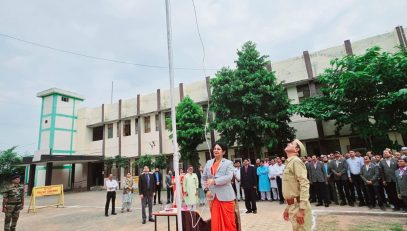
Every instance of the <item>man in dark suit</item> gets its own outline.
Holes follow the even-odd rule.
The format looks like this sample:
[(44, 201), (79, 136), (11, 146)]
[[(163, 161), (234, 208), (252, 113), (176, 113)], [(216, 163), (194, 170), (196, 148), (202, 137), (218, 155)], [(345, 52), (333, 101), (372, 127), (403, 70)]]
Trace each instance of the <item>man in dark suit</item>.
[(369, 156), (365, 156), (364, 159), (364, 166), (362, 166), (360, 173), (360, 175), (366, 187), (367, 194), (367, 198), (366, 202), (369, 208), (371, 209), (375, 207), (376, 203), (376, 198), (377, 196), (378, 204), (381, 210), (385, 210), (383, 199), (381, 196), (379, 188), (379, 176), (380, 178), (379, 168), (375, 164), (371, 163)]
[(141, 200), (142, 210), (142, 219), (143, 219), (142, 223), (145, 224), (146, 222), (146, 214), (145, 210), (146, 204), (148, 204), (149, 212), (149, 221), (153, 222), (155, 221), (152, 217), (152, 203), (153, 197), (155, 194), (155, 188), (156, 184), (154, 179), (154, 175), (149, 172), (150, 171), (148, 166), (144, 166), (143, 170), (143, 174), (139, 177), (138, 187)]
[(329, 161), (327, 156), (324, 156), (323, 159), (323, 167), (324, 173), (326, 177), (325, 179), (326, 193), (328, 204), (332, 203), (330, 202), (335, 202), (336, 205), (339, 205), (338, 199), (337, 192), (334, 179), (332, 170), (331, 170)]
[(336, 153), (335, 151), (335, 159), (330, 162), (330, 166), (334, 176), (335, 183), (337, 187), (341, 201), (340, 206), (346, 205), (345, 194), (349, 205), (353, 207), (354, 206), (354, 202), (351, 197), (349, 182), (347, 171), (348, 171), (348, 168), (346, 160), (347, 159), (341, 158), (341, 154), (337, 151)]
[(391, 156), (390, 150), (387, 149), (383, 151), (383, 157), (385, 158), (380, 161), (380, 167), (382, 175), (383, 184), (385, 188), (387, 195), (388, 195), (389, 203), (393, 205), (394, 206), (393, 210), (395, 211), (399, 211), (401, 207), (401, 204), (397, 196), (396, 185), (395, 171), (396, 171), (398, 167), (397, 165), (397, 161), (393, 158)]
[(329, 206), (328, 201), (326, 196), (326, 192), (325, 187), (326, 189), (325, 182), (326, 176), (323, 169), (323, 164), (319, 161), (317, 159), (316, 155), (312, 155), (312, 161), (308, 164), (309, 172), (308, 171), (310, 181), (313, 186), (313, 188), (314, 192), (317, 197), (319, 203), (315, 206), (322, 206), (324, 201), (326, 207), (328, 207)]
[(158, 167), (156, 167), (155, 170), (154, 175), (155, 187), (154, 204), (155, 206), (156, 202), (156, 198), (158, 195), (158, 200), (159, 204), (162, 204), (161, 199), (162, 180), (162, 175)]
[(245, 159), (243, 163), (244, 163), (244, 168), (243, 166), (240, 170), (241, 178), (241, 185), (244, 190), (245, 198), (245, 205), (247, 210), (246, 213), (257, 213), (256, 201), (257, 197), (256, 193), (257, 183), (256, 185), (257, 180), (256, 177), (257, 175), (254, 167), (249, 165), (249, 160)]

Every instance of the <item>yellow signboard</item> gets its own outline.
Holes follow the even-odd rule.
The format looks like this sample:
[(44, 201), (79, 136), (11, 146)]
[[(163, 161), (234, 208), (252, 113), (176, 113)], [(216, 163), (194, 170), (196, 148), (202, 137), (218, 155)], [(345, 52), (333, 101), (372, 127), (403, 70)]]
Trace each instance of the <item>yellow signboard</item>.
[[(64, 197), (63, 186), (62, 184), (60, 185), (42, 186), (33, 188), (30, 203), (28, 210), (29, 213), (31, 209), (34, 213), (37, 208), (41, 208), (54, 206), (58, 207), (60, 206), (64, 206)], [(38, 207), (36, 207), (36, 198), (41, 197), (49, 196), (53, 196), (55, 195), (59, 196), (57, 203)]]
[(33, 190), (33, 194), (37, 197), (46, 196), (55, 195), (59, 195), (63, 189), (63, 185), (55, 185), (51, 186), (35, 187)]

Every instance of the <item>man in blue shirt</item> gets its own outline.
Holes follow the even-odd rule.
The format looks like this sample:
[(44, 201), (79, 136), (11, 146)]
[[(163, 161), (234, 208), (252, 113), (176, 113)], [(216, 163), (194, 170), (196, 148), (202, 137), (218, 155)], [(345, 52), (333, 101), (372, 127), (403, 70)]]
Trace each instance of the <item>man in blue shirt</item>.
[(154, 176), (154, 180), (156, 185), (155, 188), (156, 192), (155, 190), (154, 201), (154, 206), (156, 203), (156, 198), (158, 194), (158, 200), (159, 204), (162, 204), (161, 200), (161, 196), (162, 180), (162, 175), (158, 167), (155, 168)]
[[(364, 164), (361, 158), (358, 158), (353, 150), (349, 150), (350, 158), (346, 160), (348, 165), (348, 174), (349, 180), (353, 185), (356, 189), (359, 202), (359, 207), (364, 206), (366, 205), (367, 195), (367, 193), (363, 180), (360, 175), (361, 169), (361, 168)], [(351, 193), (353, 201), (355, 201), (354, 189), (351, 186)]]

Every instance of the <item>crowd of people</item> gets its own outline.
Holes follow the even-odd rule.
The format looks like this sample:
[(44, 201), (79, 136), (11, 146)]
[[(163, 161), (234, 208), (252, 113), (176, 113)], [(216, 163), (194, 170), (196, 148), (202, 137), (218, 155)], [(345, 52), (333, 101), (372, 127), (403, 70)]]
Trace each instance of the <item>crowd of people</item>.
[[(314, 205), (328, 207), (332, 204), (343, 206), (347, 205), (352, 206), (367, 206), (369, 209), (378, 208), (385, 211), (388, 207), (395, 211), (407, 212), (407, 147), (402, 147), (400, 152), (394, 152), (390, 149), (386, 149), (380, 154), (375, 154), (370, 150), (364, 155), (357, 151), (351, 150), (342, 155), (339, 151), (325, 155), (318, 156), (312, 155), (301, 158), (307, 169), (307, 177), (310, 183), (309, 198), (311, 203), (317, 203)], [(269, 158), (263, 160), (259, 159), (252, 165), (248, 159), (243, 161), (244, 166), (242, 168), (239, 160), (234, 162), (234, 175), (232, 184), (238, 200), (242, 199), (246, 201), (247, 213), (251, 212), (256, 213), (256, 201), (277, 201), (284, 205), (284, 199), (282, 195), (282, 188), (283, 174), (286, 161), (284, 157)]]
[[(390, 208), (394, 211), (407, 212), (407, 147), (403, 147), (399, 153), (386, 148), (381, 154), (375, 154), (370, 150), (364, 155), (357, 151), (351, 150), (344, 154), (338, 151), (325, 155), (318, 156), (314, 155), (302, 156), (298, 161), (304, 168), (304, 178), (307, 182), (307, 202), (316, 203), (315, 206), (323, 206), (328, 207), (332, 204), (343, 206), (366, 206), (370, 209), (377, 208), (384, 210)], [(186, 174), (180, 168), (180, 175), (181, 191), (183, 207), (194, 212), (198, 206), (204, 206), (207, 200), (212, 216), (211, 226), (215, 230), (234, 230), (239, 229), (239, 216), (236, 201), (245, 200), (246, 213), (257, 213), (256, 203), (260, 201), (276, 201), (281, 204), (288, 203), (284, 195), (284, 183), (287, 187), (288, 180), (284, 180), (284, 175), (292, 171), (286, 171), (290, 160), (283, 157), (267, 158), (263, 160), (257, 158), (253, 165), (249, 159), (244, 159), (242, 167), (240, 161), (233, 162), (224, 158), (226, 147), (219, 144), (213, 147), (215, 158), (208, 161), (204, 167), (200, 166), (195, 172), (193, 166), (188, 166)], [(142, 223), (145, 224), (147, 220), (154, 221), (152, 214), (152, 206), (157, 202), (162, 205), (161, 196), (162, 182), (167, 190), (167, 204), (175, 206), (174, 195), (176, 190), (175, 177), (172, 171), (168, 171), (164, 180), (159, 168), (151, 173), (149, 167), (145, 166), (138, 182), (138, 189), (141, 200), (142, 210)], [(121, 212), (131, 211), (132, 195), (135, 186), (130, 172), (123, 182), (123, 203)], [(112, 209), (111, 214), (115, 216), (115, 201), (118, 185), (111, 174), (106, 182), (107, 196), (105, 211), (105, 215), (108, 216), (109, 205), (112, 201)], [(148, 218), (145, 210), (148, 206)]]

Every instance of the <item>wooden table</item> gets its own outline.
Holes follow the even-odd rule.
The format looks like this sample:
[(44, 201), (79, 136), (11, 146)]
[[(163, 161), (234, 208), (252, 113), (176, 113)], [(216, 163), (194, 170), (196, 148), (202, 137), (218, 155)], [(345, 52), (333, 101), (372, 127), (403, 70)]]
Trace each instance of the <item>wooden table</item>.
[(165, 216), (167, 217), (168, 231), (170, 231), (170, 217), (173, 216), (176, 218), (176, 230), (178, 231), (178, 224), (177, 213), (177, 209), (173, 209), (169, 211), (160, 211), (152, 213), (155, 219), (155, 231), (157, 231), (157, 217), (161, 216)]

